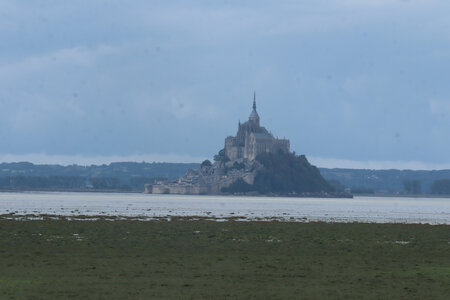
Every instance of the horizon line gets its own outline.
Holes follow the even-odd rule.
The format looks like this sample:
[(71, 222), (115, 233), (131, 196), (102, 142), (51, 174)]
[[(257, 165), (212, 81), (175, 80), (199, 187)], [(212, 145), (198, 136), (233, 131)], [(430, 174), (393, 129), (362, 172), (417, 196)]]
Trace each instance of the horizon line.
[[(123, 162), (169, 163), (200, 163), (207, 159), (211, 160), (211, 158), (203, 157), (196, 157), (185, 154), (177, 154), (173, 153), (165, 154), (146, 154), (124, 155), (94, 155), (90, 156), (82, 155), (51, 155), (43, 153), (34, 153), (32, 154), (0, 154), (0, 163), (8, 163), (29, 162), (38, 165), (46, 164), (49, 165), (60, 165), (64, 166), (77, 165), (84, 166), (99, 165)], [(345, 169), (390, 170), (388, 169), (405, 170), (421, 170), (426, 171), (450, 169), (450, 163), (435, 163), (419, 161), (372, 160), (363, 161), (334, 158), (329, 158), (313, 156), (306, 156), (309, 162), (319, 168), (335, 169), (333, 168)]]

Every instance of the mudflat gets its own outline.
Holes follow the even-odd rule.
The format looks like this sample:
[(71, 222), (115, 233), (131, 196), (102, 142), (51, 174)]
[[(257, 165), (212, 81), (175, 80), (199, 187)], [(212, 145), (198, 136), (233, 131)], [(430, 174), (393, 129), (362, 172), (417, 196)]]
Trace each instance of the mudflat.
[(450, 226), (446, 225), (330, 223), (248, 222), (217, 222), (176, 219), (170, 221), (109, 221), (101, 219), (93, 221), (43, 220), (0, 220), (0, 299), (196, 299), (315, 299), (319, 298), (338, 299), (447, 299), (450, 294)]
[(153, 195), (121, 193), (31, 192), (26, 193), (0, 193), (0, 218), (38, 218), (43, 215), (63, 216), (77, 218), (81, 216), (90, 217), (133, 218), (141, 220), (157, 220), (162, 218), (181, 217), (198, 217), (214, 220), (222, 220), (233, 218), (249, 221), (275, 220), (279, 221), (318, 222), (398, 223), (443, 224), (450, 225), (450, 198), (405, 198), (383, 197), (357, 197), (350, 199), (275, 197), (212, 196), (172, 195)]

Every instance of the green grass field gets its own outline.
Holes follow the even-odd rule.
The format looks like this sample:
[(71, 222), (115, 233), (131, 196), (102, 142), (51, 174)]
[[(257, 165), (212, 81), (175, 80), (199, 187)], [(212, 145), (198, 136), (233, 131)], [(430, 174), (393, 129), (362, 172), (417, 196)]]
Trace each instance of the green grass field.
[(341, 299), (450, 299), (450, 226), (371, 224), (349, 224), (256, 222), (158, 221), (67, 221), (63, 220), (25, 221), (0, 220), (0, 299), (264, 299), (318, 299), (322, 298)]

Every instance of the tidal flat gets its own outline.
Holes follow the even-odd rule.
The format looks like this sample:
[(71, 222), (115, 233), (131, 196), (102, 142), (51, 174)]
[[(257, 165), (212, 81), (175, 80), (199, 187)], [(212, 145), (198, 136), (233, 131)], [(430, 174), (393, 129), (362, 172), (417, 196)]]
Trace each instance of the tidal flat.
[(334, 223), (240, 222), (187, 221), (182, 219), (168, 221), (109, 221), (101, 219), (93, 221), (75, 221), (46, 219), (21, 221), (1, 219), (0, 224), (0, 299), (269, 299), (447, 299), (450, 294), (450, 225)]
[(231, 218), (236, 218), (243, 221), (251, 221), (272, 220), (296, 222), (377, 223), (394, 223), (445, 224), (450, 225), (450, 198), (417, 198), (357, 197), (350, 199), (271, 197), (217, 196), (123, 194), (107, 193), (40, 192), (27, 192), (25, 193), (0, 193), (0, 218), (8, 215), (12, 218), (23, 218), (36, 219), (43, 215), (72, 218), (87, 217), (135, 218), (141, 220), (157, 220), (163, 218), (169, 219), (173, 217), (193, 217), (208, 218), (212, 220), (225, 220)]

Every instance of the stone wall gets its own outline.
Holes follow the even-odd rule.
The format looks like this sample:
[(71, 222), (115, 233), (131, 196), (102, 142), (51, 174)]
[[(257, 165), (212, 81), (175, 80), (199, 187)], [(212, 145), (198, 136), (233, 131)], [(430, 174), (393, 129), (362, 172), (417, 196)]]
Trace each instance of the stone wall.
[(249, 184), (253, 184), (256, 175), (256, 171), (251, 172), (243, 173), (237, 172), (219, 180), (206, 184), (192, 184), (174, 183), (160, 184), (150, 185), (146, 185), (146, 193), (161, 194), (173, 194), (194, 195), (211, 194), (216, 195), (221, 194), (222, 188), (227, 187), (240, 178)]

